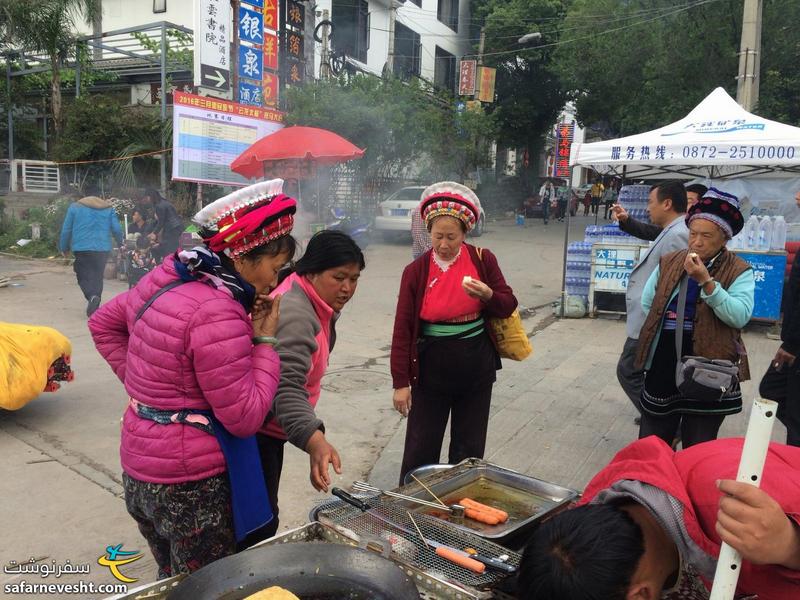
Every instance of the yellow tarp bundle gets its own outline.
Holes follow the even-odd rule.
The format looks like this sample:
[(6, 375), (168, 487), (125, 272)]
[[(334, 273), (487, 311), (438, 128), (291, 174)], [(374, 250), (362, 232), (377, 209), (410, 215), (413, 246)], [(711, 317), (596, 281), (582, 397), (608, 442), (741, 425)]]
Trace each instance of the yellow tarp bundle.
[(0, 409), (15, 410), (21, 408), (42, 393), (48, 385), (48, 374), (53, 363), (63, 355), (69, 357), (71, 353), (71, 345), (69, 340), (55, 329), (46, 327), (0, 322)]

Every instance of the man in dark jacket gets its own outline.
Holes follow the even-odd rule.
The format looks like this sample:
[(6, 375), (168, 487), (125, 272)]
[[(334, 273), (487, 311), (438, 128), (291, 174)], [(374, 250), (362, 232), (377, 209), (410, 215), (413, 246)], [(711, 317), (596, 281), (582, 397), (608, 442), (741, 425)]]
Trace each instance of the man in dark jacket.
[[(787, 445), (800, 446), (800, 361), (797, 356), (800, 352), (800, 251), (795, 256), (788, 281), (784, 293), (783, 320), (781, 334), (782, 343), (761, 382), (759, 391), (761, 396), (779, 402), (778, 417), (787, 429)], [(800, 207), (800, 190), (795, 195), (796, 204)]]
[(178, 247), (180, 236), (184, 228), (183, 221), (172, 204), (160, 195), (159, 191), (152, 189), (147, 189), (142, 199), (143, 204), (151, 204), (156, 220), (152, 233), (156, 235), (158, 244), (152, 251), (155, 259), (159, 262), (166, 256), (176, 251)]

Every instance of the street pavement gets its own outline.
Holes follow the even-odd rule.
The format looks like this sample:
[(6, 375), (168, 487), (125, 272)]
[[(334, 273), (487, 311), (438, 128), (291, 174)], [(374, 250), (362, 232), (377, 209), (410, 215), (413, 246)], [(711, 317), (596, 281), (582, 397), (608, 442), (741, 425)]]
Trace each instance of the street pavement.
[[(85, 305), (70, 268), (54, 261), (26, 261), (0, 256), (0, 275), (12, 276), (15, 286), (0, 289), (0, 320), (56, 327), (71, 339), (76, 380), (54, 393), (45, 393), (18, 412), (0, 411), (0, 562), (37, 560), (91, 564), (91, 574), (80, 579), (106, 585), (115, 582), (108, 569), (96, 563), (107, 547), (122, 544), (124, 550), (142, 550), (145, 556), (121, 569), (140, 583), (155, 579), (155, 565), (123, 503), (118, 451), (120, 418), (128, 402), (123, 387), (94, 349), (86, 324)], [(493, 396), (486, 458), (499, 465), (579, 490), (623, 446), (636, 438), (635, 411), (616, 382), (615, 365), (625, 337), (623, 321), (617, 318), (555, 320), (551, 304), (560, 294), (564, 223), (528, 221), (524, 228), (505, 220), (489, 224), (485, 236), (472, 242), (494, 251), (522, 306), (531, 308), (525, 319), (526, 329), (533, 334), (534, 355), (523, 363), (504, 361)], [(364, 479), (387, 489), (397, 484), (406, 422), (392, 408), (388, 360), (396, 295), (403, 266), (410, 260), (410, 242), (375, 243), (366, 250), (367, 265), (356, 293), (337, 324), (338, 337), (317, 410), (326, 425), (328, 440), (341, 452), (344, 473), (334, 476), (334, 485), (348, 487), (353, 480)], [(328, 496), (314, 491), (309, 482), (307, 454), (288, 446), (280, 491), (281, 531), (305, 523), (313, 506)], [(763, 373), (779, 342), (766, 338), (767, 327), (755, 325), (744, 335), (755, 377)], [(721, 433), (725, 436), (744, 434), (747, 413), (727, 418)], [(51, 583), (55, 580), (0, 573), (0, 586), (21, 581)], [(573, 223), (571, 239), (583, 239), (583, 226), (595, 221), (579, 216)], [(107, 280), (104, 300), (127, 289), (125, 282)], [(743, 385), (747, 405), (756, 390), (752, 381)], [(773, 438), (785, 441), (785, 430), (778, 424)], [(64, 575), (57, 583), (74, 583), (79, 577)]]

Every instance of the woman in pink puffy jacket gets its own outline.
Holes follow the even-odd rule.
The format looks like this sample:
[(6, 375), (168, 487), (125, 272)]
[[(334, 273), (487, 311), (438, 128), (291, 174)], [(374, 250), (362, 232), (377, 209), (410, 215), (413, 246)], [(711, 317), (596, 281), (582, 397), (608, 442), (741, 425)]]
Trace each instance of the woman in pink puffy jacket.
[(275, 349), (280, 297), (267, 297), (277, 282), (277, 272), (294, 256), (295, 242), (290, 235), (297, 203), (281, 193), (282, 180), (273, 180), (244, 188), (214, 202), (195, 215), (205, 245), (170, 255), (133, 289), (114, 298), (95, 313), (88, 324), (97, 348), (124, 384), (130, 401), (122, 423), (121, 454), (126, 504), (157, 561), (160, 578), (192, 571), (236, 551), (237, 542), (272, 519), (255, 437), (271, 407), (280, 375), (280, 362)]

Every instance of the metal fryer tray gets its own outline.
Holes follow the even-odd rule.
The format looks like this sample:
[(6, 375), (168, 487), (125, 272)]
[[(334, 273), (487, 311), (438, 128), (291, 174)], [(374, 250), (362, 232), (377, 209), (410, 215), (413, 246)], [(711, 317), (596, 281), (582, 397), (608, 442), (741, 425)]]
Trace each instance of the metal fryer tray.
[[(384, 541), (391, 549), (390, 558), (411, 572), (448, 584), (461, 592), (455, 597), (474, 598), (493, 597), (492, 590), (511, 576), (504, 573), (488, 569), (483, 574), (477, 574), (438, 556), (419, 536), (405, 508), (389, 497), (361, 497), (371, 511), (364, 512), (338, 499), (325, 502), (312, 511), (312, 517), (335, 528), (349, 538)], [(517, 553), (468, 531), (460, 531), (433, 517), (418, 513), (413, 517), (426, 539), (459, 549), (474, 548), (480, 555), (493, 557), (508, 556), (508, 564), (519, 567), (521, 557)]]
[[(431, 474), (421, 480), (446, 504), (456, 504), (463, 496), (509, 512), (509, 521), (496, 525), (489, 525), (468, 519), (454, 522), (447, 513), (401, 500), (395, 501), (411, 512), (430, 514), (447, 522), (449, 526), (502, 544), (510, 537), (531, 527), (540, 519), (576, 500), (581, 495), (577, 491), (513, 471), (479, 459), (467, 459), (447, 470)], [(404, 494), (426, 500), (432, 500), (430, 493), (417, 483), (413, 482), (395, 490)]]

